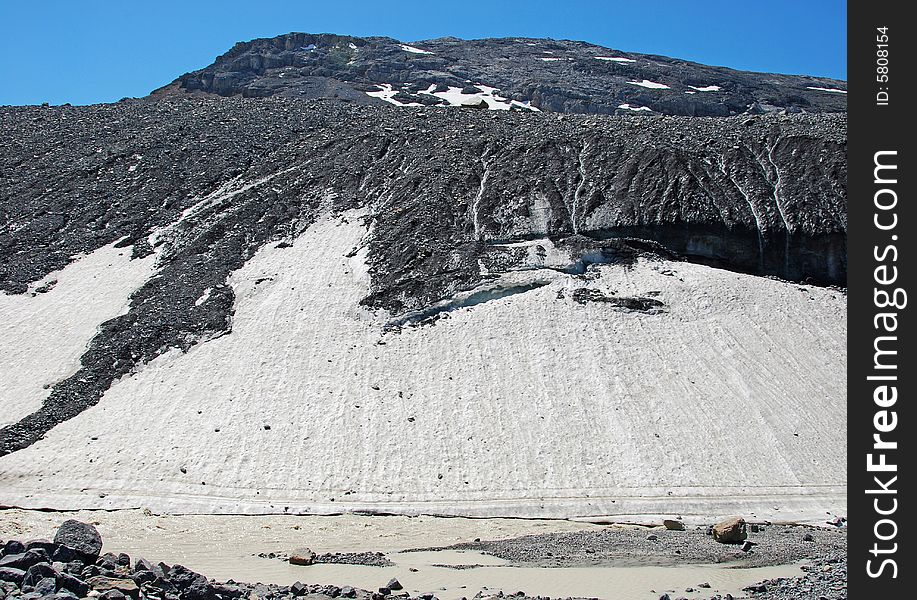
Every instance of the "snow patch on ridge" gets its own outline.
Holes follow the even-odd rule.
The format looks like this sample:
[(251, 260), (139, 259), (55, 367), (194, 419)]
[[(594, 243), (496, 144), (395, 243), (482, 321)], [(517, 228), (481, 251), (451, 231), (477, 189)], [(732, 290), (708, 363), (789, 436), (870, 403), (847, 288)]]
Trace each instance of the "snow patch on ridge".
[(410, 45), (400, 44), (399, 47), (403, 50), (410, 53), (419, 54), (427, 54), (425, 55), (433, 54), (433, 52), (421, 49)]
[(380, 84), (377, 86), (380, 90), (365, 93), (369, 96), (379, 98), (387, 102), (396, 106), (422, 106), (421, 104), (413, 102), (409, 103), (403, 103), (395, 99), (394, 97), (398, 92), (398, 90), (394, 90), (392, 84)]
[(618, 106), (618, 108), (623, 109), (634, 111), (653, 111), (649, 107), (641, 106), (632, 106), (627, 103)]
[(508, 110), (513, 107), (521, 108), (537, 112), (537, 108), (528, 103), (509, 99), (496, 94), (497, 88), (484, 85), (475, 85), (481, 91), (471, 94), (463, 93), (462, 88), (451, 86), (446, 91), (436, 92), (436, 86), (432, 85), (427, 89), (418, 93), (438, 97), (448, 102), (450, 106), (458, 107), (465, 104), (483, 100), (487, 103), (489, 110)]
[(594, 58), (597, 60), (608, 61), (623, 63), (631, 63), (636, 62), (636, 60), (622, 57), (595, 56)]
[(847, 90), (840, 89), (836, 88), (814, 87), (806, 87), (810, 90), (839, 93), (847, 94)]
[(626, 83), (650, 89), (671, 89), (668, 85), (663, 84), (644, 79), (639, 82), (630, 81)]

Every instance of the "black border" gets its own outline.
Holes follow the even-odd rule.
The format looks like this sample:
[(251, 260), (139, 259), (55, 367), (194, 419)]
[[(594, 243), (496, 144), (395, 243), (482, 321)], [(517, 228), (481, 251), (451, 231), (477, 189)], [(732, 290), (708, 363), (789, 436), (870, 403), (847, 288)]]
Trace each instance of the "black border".
[[(917, 28), (910, 3), (870, 2), (855, 0), (848, 4), (848, 433), (848, 455), (849, 467), (848, 592), (851, 598), (906, 598), (913, 594), (909, 570), (914, 566), (911, 549), (917, 542), (910, 534), (913, 509), (903, 488), (915, 485), (910, 473), (914, 452), (907, 435), (914, 425), (910, 406), (914, 391), (913, 381), (917, 367), (913, 349), (911, 308), (879, 309), (873, 297), (876, 289), (913, 291), (914, 275), (915, 201), (912, 141), (907, 130), (915, 127), (915, 108), (908, 89), (915, 70), (911, 62), (917, 60), (914, 41)], [(874, 343), (877, 335), (892, 335), (876, 329), (874, 319), (879, 312), (897, 312), (897, 340), (883, 342), (886, 349), (895, 349), (896, 370), (885, 370), (883, 374), (897, 374), (897, 403), (884, 409), (896, 412), (897, 424), (893, 431), (882, 434), (884, 439), (898, 442), (898, 449), (885, 452), (887, 461), (897, 465), (897, 480), (891, 486), (897, 493), (881, 496), (880, 507), (888, 511), (897, 499), (896, 511), (887, 517), (895, 522), (896, 528), (886, 522), (879, 529), (883, 536), (895, 532), (895, 538), (880, 543), (880, 547), (897, 543), (896, 552), (877, 556), (870, 553), (876, 540), (874, 528), (881, 515), (877, 515), (873, 502), (880, 496), (866, 492), (877, 487), (873, 477), (878, 475), (888, 481), (887, 473), (867, 471), (867, 454), (878, 452), (873, 449), (874, 419), (880, 409), (872, 397), (877, 383), (866, 378), (874, 374)], [(878, 190), (892, 188), (899, 198), (894, 210), (898, 220), (895, 230), (881, 231), (873, 221), (878, 212), (883, 223), (891, 223), (891, 214), (875, 210), (874, 196)], [(878, 27), (888, 27), (888, 83), (877, 80)], [(881, 150), (898, 152), (882, 159), (897, 164), (897, 176), (888, 177), (893, 171), (882, 171), (882, 179), (896, 178), (896, 183), (876, 184), (874, 174), (874, 155)], [(876, 284), (876, 268), (886, 265), (885, 276), (896, 266), (898, 279), (891, 285)], [(884, 557), (896, 561), (897, 577), (892, 577), (894, 569), (888, 564), (875, 579), (867, 574), (867, 560), (876, 571)], [(889, 94), (887, 106), (877, 104), (877, 94), (883, 87)], [(893, 251), (878, 259), (890, 244), (897, 248), (897, 261)], [(882, 194), (884, 200), (892, 198), (887, 192)]]

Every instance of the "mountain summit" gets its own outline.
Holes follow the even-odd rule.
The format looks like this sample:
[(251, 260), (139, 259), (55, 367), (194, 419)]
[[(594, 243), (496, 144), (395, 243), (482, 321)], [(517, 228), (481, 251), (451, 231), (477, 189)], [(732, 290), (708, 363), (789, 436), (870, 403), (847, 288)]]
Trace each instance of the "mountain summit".
[(597, 114), (657, 114), (693, 116), (726, 116), (744, 113), (787, 112), (846, 112), (846, 82), (827, 78), (746, 72), (661, 56), (623, 52), (579, 41), (526, 38), (504, 38), (465, 40), (451, 37), (407, 43), (386, 37), (357, 37), (329, 34), (291, 33), (237, 44), (208, 67), (184, 75), (152, 93), (153, 98), (189, 94), (255, 97), (280, 96), (308, 98), (336, 97), (363, 103), (389, 103), (399, 105), (435, 105)]

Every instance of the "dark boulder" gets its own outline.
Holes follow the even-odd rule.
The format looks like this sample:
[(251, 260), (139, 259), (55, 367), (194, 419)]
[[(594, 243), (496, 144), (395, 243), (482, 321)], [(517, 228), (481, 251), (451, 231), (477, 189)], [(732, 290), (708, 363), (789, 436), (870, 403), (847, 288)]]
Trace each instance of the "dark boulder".
[(11, 567), (0, 567), (0, 581), (10, 582), (20, 586), (26, 574), (24, 570)]
[(46, 563), (38, 563), (28, 568), (22, 583), (23, 586), (27, 585), (36, 586), (39, 581), (46, 578), (58, 579), (59, 573), (50, 565)]
[(61, 525), (56, 534), (54, 539), (54, 543), (70, 548), (80, 553), (85, 557), (94, 559), (99, 556), (102, 548), (102, 539), (96, 528), (93, 525), (70, 519), (66, 521)]

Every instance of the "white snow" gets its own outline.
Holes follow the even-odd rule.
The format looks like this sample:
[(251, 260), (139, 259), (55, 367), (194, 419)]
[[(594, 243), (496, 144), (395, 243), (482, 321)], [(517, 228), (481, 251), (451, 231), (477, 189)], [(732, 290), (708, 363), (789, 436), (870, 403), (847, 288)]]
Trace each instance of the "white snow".
[(394, 98), (394, 97), (399, 91), (394, 89), (391, 84), (382, 84), (377, 86), (379, 90), (365, 93), (369, 96), (379, 98), (396, 106), (423, 106), (419, 103), (413, 102), (403, 103)]
[(639, 82), (634, 82), (632, 81), (627, 83), (651, 89), (670, 89), (670, 87), (664, 84), (659, 83), (644, 79)]
[(561, 61), (564, 58), (558, 57), (540, 57), (540, 60), (547, 62)]
[[(0, 294), (0, 356), (2, 360), (2, 375), (0, 381), (0, 427), (13, 423), (41, 407), (51, 389), (45, 389), (78, 371), (81, 356), (102, 323), (117, 316), (127, 309), (130, 294), (142, 285), (153, 273), (154, 257), (130, 260), (132, 248), (115, 248), (113, 244), (101, 248), (72, 262), (63, 269), (30, 286), (31, 293), (16, 295)], [(51, 288), (46, 293), (34, 293), (37, 288)]]
[(614, 57), (598, 56), (593, 57), (598, 60), (609, 61), (624, 63), (629, 63), (636, 62), (636, 60), (622, 57)]
[[(540, 280), (543, 287), (454, 310), (431, 326), (406, 327), (398, 334), (381, 333), (391, 315), (362, 309), (358, 302), (369, 292), (364, 250), (348, 259), (350, 248), (361, 246), (365, 231), (352, 214), (347, 221), (323, 217), (285, 249), (266, 246), (229, 278), (237, 297), (232, 333), (193, 347), (187, 354), (171, 351), (113, 385), (98, 404), (59, 426), (31, 447), (0, 458), (0, 504), (60, 508), (150, 507), (153, 511), (238, 513), (291, 512), (335, 513), (372, 508), (389, 512), (562, 517), (657, 514), (710, 515), (736, 513), (755, 518), (796, 518), (846, 512), (846, 299), (841, 293), (685, 263), (642, 260), (632, 267), (601, 265), (587, 280), (546, 269), (510, 274), (500, 285)], [(618, 311), (603, 303), (576, 304), (570, 295), (583, 284), (619, 296), (653, 295), (667, 305), (666, 312), (651, 315)]]
[(693, 89), (700, 92), (709, 92), (718, 91), (721, 89), (720, 86), (714, 85), (707, 85), (709, 86), (698, 87), (692, 86), (688, 86)]
[(538, 112), (539, 110), (528, 102), (522, 102), (506, 98), (496, 94), (497, 88), (484, 85), (475, 85), (480, 91), (476, 93), (468, 94), (462, 92), (463, 87), (449, 86), (447, 91), (438, 92), (434, 91), (437, 86), (432, 85), (427, 89), (418, 93), (430, 95), (446, 100), (450, 105), (455, 107), (483, 100), (487, 103), (489, 110), (509, 110), (512, 106)]
[(352, 42), (348, 44), (348, 45), (350, 49), (355, 50), (357, 49), (357, 46), (353, 43)]
[(398, 46), (403, 50), (410, 53), (419, 54), (433, 54), (433, 52), (421, 49), (413, 46), (402, 44)]
[(618, 108), (630, 110), (635, 111), (653, 111), (649, 107), (641, 106), (632, 106), (627, 103), (625, 103), (618, 106)]
[(202, 293), (202, 294), (195, 302), (195, 306), (199, 306), (204, 303), (208, 300), (212, 292), (212, 288), (206, 288)]
[(835, 88), (815, 87), (807, 87), (807, 89), (819, 91), (831, 92), (838, 93), (847, 94), (847, 90), (839, 89)]

